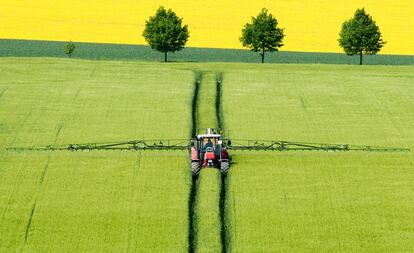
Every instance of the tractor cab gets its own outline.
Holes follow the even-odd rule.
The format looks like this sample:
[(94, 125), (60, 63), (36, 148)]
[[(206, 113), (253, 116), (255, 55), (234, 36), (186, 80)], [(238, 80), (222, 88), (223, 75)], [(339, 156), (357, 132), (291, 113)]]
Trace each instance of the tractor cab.
[(216, 133), (214, 129), (208, 128), (205, 134), (201, 134), (197, 135), (197, 142), (200, 153), (206, 153), (207, 149), (209, 149), (209, 151), (213, 151), (216, 155), (217, 154), (222, 144), (222, 137), (221, 135)]
[(214, 129), (208, 128), (204, 134), (199, 134), (196, 138), (192, 140), (191, 150), (191, 154), (192, 170), (194, 175), (198, 175), (199, 171), (201, 167), (206, 168), (218, 168), (223, 172), (221, 173), (226, 173), (228, 168), (228, 157), (227, 150), (224, 146), (223, 137), (222, 135), (217, 133)]

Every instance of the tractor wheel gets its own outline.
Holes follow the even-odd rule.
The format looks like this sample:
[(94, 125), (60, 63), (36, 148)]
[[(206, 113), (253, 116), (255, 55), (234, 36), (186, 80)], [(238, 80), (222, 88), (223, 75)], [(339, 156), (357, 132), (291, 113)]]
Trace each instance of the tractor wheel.
[(226, 175), (229, 168), (229, 161), (222, 161), (220, 164), (220, 170), (222, 174), (222, 175)]
[(200, 163), (198, 162), (191, 162), (191, 168), (193, 176), (198, 176), (200, 169)]

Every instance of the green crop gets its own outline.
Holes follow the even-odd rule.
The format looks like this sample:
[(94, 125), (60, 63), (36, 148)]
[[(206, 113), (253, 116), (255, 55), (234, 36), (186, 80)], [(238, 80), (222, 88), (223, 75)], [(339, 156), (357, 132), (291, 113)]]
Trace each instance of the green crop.
[[(212, 168), (207, 169), (202, 169), (199, 178), (196, 182), (196, 200), (194, 204), (195, 233), (195, 248), (196, 252), (221, 252), (220, 217), (220, 174), (219, 170)], [(202, 77), (199, 86), (197, 108), (197, 119), (196, 123), (199, 133), (205, 133), (206, 128), (217, 128), (216, 101), (216, 77), (214, 73), (210, 72), (202, 72)]]
[(216, 112), (215, 103), (216, 97), (215, 74), (210, 72), (203, 74), (201, 83), (200, 88), (198, 102), (198, 109), (197, 126), (202, 133), (205, 133), (206, 128), (217, 128)]
[[(194, 71), (203, 73), (198, 112), (201, 127), (216, 127), (215, 102), (215, 73), (222, 73), (222, 115), (225, 136), (235, 139), (266, 139), (408, 147), (412, 152), (400, 153), (349, 152), (285, 152), (229, 151), (233, 162), (229, 172), (225, 192), (221, 193), (219, 171), (202, 169), (195, 196), (195, 249), (221, 251), (224, 237), (228, 252), (411, 252), (414, 248), (413, 160), (414, 140), (414, 67), (309, 65), (202, 63), (175, 63), (99, 61), (40, 58), (2, 58), (0, 62), (0, 252), (186, 252), (189, 246), (189, 199), (191, 183), (187, 151), (96, 151), (86, 152), (54, 151), (9, 151), (6, 147), (145, 139), (190, 138), (192, 97), (194, 86)], [(220, 196), (226, 196), (224, 209), (220, 204)], [(223, 226), (227, 234), (222, 238)]]
[(221, 248), (220, 229), (219, 206), (220, 184), (220, 171), (213, 169), (201, 169), (198, 185), (197, 200), (195, 204), (196, 212), (196, 231), (197, 235), (196, 242), (196, 252), (220, 252)]
[(104, 151), (82, 152), (59, 151), (29, 152), (6, 151), (5, 147), (20, 146), (94, 142), (142, 139), (189, 138), (190, 110), (193, 76), (190, 71), (169, 69), (153, 65), (112, 62), (75, 61), (48, 59), (2, 59), (0, 65), (0, 252), (155, 252), (184, 252), (187, 248), (187, 232), (188, 226), (187, 207), (190, 179), (186, 152), (172, 151), (123, 151)]
[(224, 74), (223, 94), (224, 120), (228, 134), (234, 139), (265, 139), (407, 147), (411, 148), (411, 152), (402, 153), (342, 152), (232, 152), (233, 162), (228, 178), (230, 232), (232, 252), (396, 252), (413, 250), (414, 201), (412, 202), (414, 173), (413, 161), (414, 137), (414, 86), (414, 68), (383, 67), (319, 66), (277, 65), (273, 67), (230, 70)]
[(187, 233), (177, 233), (177, 231), (187, 231), (187, 209), (188, 173), (185, 153), (179, 151), (169, 156), (162, 152), (117, 152), (113, 153), (104, 151), (88, 152), (63, 152), (57, 153), (13, 153), (4, 158), (0, 172), (0, 204), (2, 216), (0, 231), (0, 252), (7, 252), (22, 250), (26, 252), (64, 252), (68, 251), (91, 252), (135, 251), (144, 252), (152, 252), (185, 251), (187, 247)]

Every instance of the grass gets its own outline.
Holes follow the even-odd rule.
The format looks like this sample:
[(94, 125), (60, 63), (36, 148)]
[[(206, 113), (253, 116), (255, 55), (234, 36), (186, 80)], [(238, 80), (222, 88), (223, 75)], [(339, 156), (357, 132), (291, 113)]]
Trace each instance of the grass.
[(258, 69), (231, 70), (225, 73), (223, 88), (223, 106), (225, 113), (225, 122), (232, 138), (275, 139), (329, 143), (345, 143), (370, 145), (403, 146), (413, 147), (414, 137), (410, 127), (413, 122), (413, 113), (414, 89), (412, 84), (414, 77), (412, 67), (368, 67), (307, 65), (309, 66), (291, 65), (281, 65), (281, 66)]
[(0, 151), (0, 252), (112, 252), (116, 251), (165, 252), (184, 252), (187, 248), (187, 206), (190, 181), (186, 152), (173, 151), (117, 152), (108, 151), (84, 152), (11, 152), (4, 149), (9, 146), (20, 146), (139, 139), (188, 138), (191, 119), (190, 108), (193, 76), (191, 71), (165, 68), (151, 64), (136, 64), (117, 62), (72, 61), (53, 59), (1, 59), (0, 64)]
[(234, 154), (234, 161), (238, 164), (232, 167), (230, 186), (230, 213), (232, 228), (232, 252), (409, 252), (414, 248), (413, 213), (414, 205), (412, 201), (414, 174), (410, 156), (405, 154), (390, 155), (374, 153), (365, 154), (337, 153), (339, 154), (305, 152), (281, 153), (271, 155), (257, 152), (253, 153), (246, 152)]
[(219, 207), (220, 179), (220, 171), (213, 169), (201, 169), (198, 185), (198, 192), (196, 204), (196, 225), (197, 227), (196, 252), (221, 252)]
[(200, 133), (204, 133), (207, 128), (217, 128), (216, 111), (215, 103), (216, 97), (215, 74), (211, 72), (203, 73), (202, 80), (200, 87), (199, 95), (197, 125)]
[(412, 151), (408, 153), (364, 153), (360, 152), (338, 153), (316, 152), (233, 152), (233, 165), (229, 173), (229, 217), (231, 225), (231, 252), (407, 252), (414, 249), (414, 207), (411, 197), (414, 193), (412, 182), (414, 178), (413, 162), (414, 136), (412, 129), (414, 122), (413, 67), (369, 67), (306, 65), (279, 65), (274, 67), (231, 69), (224, 73), (223, 92), (224, 120), (228, 134), (234, 139), (267, 139), (409, 147)]
[[(149, 46), (136, 45), (102, 44), (92, 43), (76, 43), (76, 48), (73, 57), (83, 59), (117, 60), (148, 61), (163, 61), (163, 54), (152, 50)], [(186, 48), (183, 50), (169, 55), (169, 60), (183, 62), (233, 62), (256, 63), (260, 63), (260, 55), (249, 50), (231, 49), (194, 48)], [(18, 40), (0, 40), (0, 57), (66, 57), (63, 53), (64, 42), (44, 41)], [(329, 64), (351, 64), (355, 65), (359, 64), (359, 56), (347, 56), (341, 53), (317, 53), (286, 51), (282, 50), (281, 52), (266, 54), (266, 63), (297, 63), (312, 64), (316, 63)], [(364, 57), (364, 64), (373, 65), (414, 65), (414, 56), (394, 55), (376, 55)]]
[(55, 142), (60, 143), (111, 141), (138, 139), (145, 139), (188, 138), (191, 120), (190, 109), (193, 76), (191, 72), (185, 70), (171, 69), (167, 66), (161, 67), (154, 64), (140, 64), (117, 62), (87, 61), (73, 61), (62, 59), (31, 59), (23, 60), (15, 58), (1, 60), (1, 69), (0, 90), (5, 90), (4, 94), (0, 97), (2, 132), (4, 138), (0, 145), (25, 145), (46, 144)]
[(177, 229), (185, 232), (187, 228), (186, 195), (188, 191), (187, 164), (185, 153), (179, 152), (169, 155), (158, 152), (117, 152), (112, 154), (108, 152), (78, 153), (61, 152), (63, 153), (30, 153), (26, 154), (18, 153), (9, 154), (5, 159), (1, 170), (0, 199), (1, 207), (0, 252), (12, 252), (16, 251), (29, 252), (111, 252), (116, 251), (131, 252), (135, 251), (146, 252), (170, 252), (185, 251), (187, 247), (186, 233), (176, 233)]
[[(231, 151), (233, 162), (227, 178), (226, 227), (229, 233), (228, 252), (409, 252), (414, 249), (413, 160), (414, 140), (413, 67), (405, 66), (273, 65), (213, 63), (168, 63), (72, 60), (45, 58), (2, 58), (0, 62), (0, 252), (54, 252), (58, 251), (105, 252), (121, 251), (160, 252), (182, 252), (188, 249), (188, 199), (191, 182), (186, 152), (103, 152), (9, 152), (4, 147), (136, 139), (189, 138), (191, 126), (191, 106), (195, 71), (203, 71), (204, 77), (200, 92), (199, 111), (208, 125), (216, 125), (214, 73), (223, 72), (222, 103), (225, 134), (234, 139), (274, 139), (410, 147), (410, 153), (244, 152)], [(198, 187), (196, 209), (197, 249), (221, 251), (219, 211), (220, 179), (216, 170), (202, 170)]]
[[(220, 172), (216, 169), (206, 169), (202, 168), (197, 183), (197, 192), (195, 204), (195, 221), (196, 231), (195, 248), (196, 252), (221, 252), (220, 221)], [(205, 133), (206, 128), (217, 128), (216, 105), (216, 75), (211, 71), (203, 71), (199, 90), (197, 108), (197, 123), (198, 133)]]

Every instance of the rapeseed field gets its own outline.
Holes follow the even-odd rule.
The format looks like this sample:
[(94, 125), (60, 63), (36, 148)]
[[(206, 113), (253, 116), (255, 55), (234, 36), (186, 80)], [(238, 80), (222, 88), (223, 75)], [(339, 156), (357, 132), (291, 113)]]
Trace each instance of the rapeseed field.
[(99, 1), (61, 0), (52, 3), (48, 0), (30, 1), (22, 0), (2, 1), (2, 24), (0, 28), (0, 39), (22, 39), (90, 42), (130, 44), (145, 44), (142, 34), (146, 20), (161, 5), (174, 10), (179, 16), (184, 17), (184, 23), (188, 24), (191, 32), (188, 46), (195, 47), (224, 48), (241, 48), (239, 41), (240, 31), (244, 24), (249, 21), (251, 16), (256, 15), (264, 6), (278, 18), (281, 27), (285, 28), (287, 36), (282, 50), (295, 51), (324, 52), (342, 52), (337, 42), (338, 34), (343, 21), (350, 18), (357, 8), (365, 7), (377, 22), (387, 43), (382, 52), (388, 54), (414, 54), (414, 17), (412, 13), (414, 6), (414, 1), (369, 0), (329, 1), (312, 0), (308, 1), (289, 1), (285, 0), (277, 1), (264, 0), (252, 1), (245, 0), (237, 1), (224, 0), (194, 1), (179, 0), (163, 1), (143, 1), (121, 0), (117, 1), (103, 0)]

